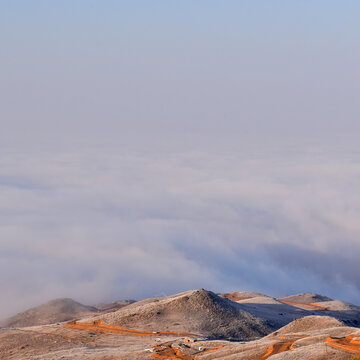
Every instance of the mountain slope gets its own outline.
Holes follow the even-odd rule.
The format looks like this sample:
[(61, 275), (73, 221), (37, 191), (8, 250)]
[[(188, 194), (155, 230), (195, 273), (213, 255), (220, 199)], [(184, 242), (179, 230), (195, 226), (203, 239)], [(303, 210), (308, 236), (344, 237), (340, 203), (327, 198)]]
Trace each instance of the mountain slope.
[(237, 303), (221, 297), (212, 292), (201, 289), (202, 290), (191, 291), (163, 298), (149, 299), (129, 305), (125, 308), (119, 310), (99, 317), (106, 324), (144, 330), (159, 331), (183, 331), (193, 333), (211, 338), (223, 338), (243, 340), (254, 339), (270, 333), (272, 329), (267, 325), (266, 321), (260, 319), (242, 310)]
[(314, 293), (301, 293), (303, 294), (299, 294), (287, 296), (279, 299), (281, 301), (294, 303), (303, 304), (310, 304), (328, 301), (331, 301), (332, 299), (323, 295), (318, 294)]
[(53, 300), (39, 306), (27, 310), (5, 320), (2, 325), (6, 327), (20, 327), (42, 325), (66, 321), (97, 311), (95, 307), (84, 305), (68, 298), (62, 298)]

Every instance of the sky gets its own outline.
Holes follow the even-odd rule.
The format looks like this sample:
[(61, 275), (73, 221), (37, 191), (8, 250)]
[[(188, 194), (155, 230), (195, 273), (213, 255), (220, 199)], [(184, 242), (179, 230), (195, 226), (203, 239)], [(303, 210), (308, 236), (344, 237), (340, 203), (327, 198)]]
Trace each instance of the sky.
[(360, 304), (360, 274), (359, 269), (360, 239), (360, 150), (359, 146), (360, 34), (359, 1), (201, 0), (47, 1), (3, 0), (0, 6), (0, 319), (56, 297), (70, 297), (88, 304), (125, 298), (141, 298), (166, 295), (190, 289), (204, 288), (218, 292), (252, 290), (275, 296), (311, 291)]

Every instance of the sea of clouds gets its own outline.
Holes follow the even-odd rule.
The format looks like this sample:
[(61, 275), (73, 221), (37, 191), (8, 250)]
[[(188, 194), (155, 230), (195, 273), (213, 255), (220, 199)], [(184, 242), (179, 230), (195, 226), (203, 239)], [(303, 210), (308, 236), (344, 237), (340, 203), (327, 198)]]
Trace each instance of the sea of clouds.
[(360, 293), (360, 277), (358, 269), (360, 224), (360, 198), (358, 188), (360, 177), (360, 152), (335, 146), (327, 147), (261, 146), (257, 144), (217, 150), (130, 150), (119, 147), (48, 150), (3, 149), (0, 155), (0, 283), (2, 291), (0, 299), (0, 318), (57, 297), (70, 297), (88, 304), (125, 298), (138, 298), (162, 296), (189, 289), (204, 288), (215, 291), (255, 290), (275, 296), (308, 291), (319, 292), (340, 299), (356, 302)]

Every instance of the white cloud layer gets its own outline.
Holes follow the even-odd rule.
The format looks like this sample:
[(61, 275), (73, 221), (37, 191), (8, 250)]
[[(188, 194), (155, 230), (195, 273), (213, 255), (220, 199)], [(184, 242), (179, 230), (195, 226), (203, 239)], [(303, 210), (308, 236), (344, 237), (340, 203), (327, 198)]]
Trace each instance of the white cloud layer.
[(256, 290), (279, 296), (294, 292), (315, 291), (356, 302), (360, 292), (360, 281), (357, 259), (360, 254), (359, 234), (360, 196), (357, 190), (360, 174), (360, 156), (354, 151), (334, 149), (307, 149), (264, 147), (256, 149), (249, 146), (247, 151), (236, 149), (218, 151), (130, 152), (117, 148), (111, 149), (32, 152), (4, 150), (0, 157), (0, 236), (1, 240), (0, 255), (1, 317), (53, 298), (68, 296), (87, 303), (125, 298), (138, 298), (168, 294), (186, 289), (203, 287), (217, 291), (240, 290)]

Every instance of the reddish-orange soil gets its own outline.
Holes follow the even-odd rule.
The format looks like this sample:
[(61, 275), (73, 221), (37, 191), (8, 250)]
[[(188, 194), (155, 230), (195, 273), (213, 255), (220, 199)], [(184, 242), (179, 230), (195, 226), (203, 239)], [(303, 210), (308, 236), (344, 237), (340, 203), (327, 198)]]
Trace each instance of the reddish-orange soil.
[(181, 337), (185, 336), (198, 337), (198, 336), (190, 333), (182, 332), (161, 331), (157, 332), (139, 330), (123, 328), (122, 327), (103, 324), (101, 320), (98, 320), (91, 323), (84, 323), (75, 321), (71, 321), (65, 324), (66, 327), (79, 330), (90, 330), (94, 332), (98, 332), (102, 333), (107, 332), (114, 333), (118, 333), (126, 335), (131, 335), (152, 336), (179, 336)]
[[(283, 340), (277, 343), (271, 345), (266, 349), (266, 353), (259, 359), (264, 360), (273, 355), (277, 354), (294, 349), (292, 345), (295, 341), (305, 337), (307, 336), (301, 335), (296, 336), (290, 335), (292, 339), (290, 340)], [(283, 335), (284, 338), (289, 337), (288, 335)]]
[(232, 293), (228, 293), (222, 294), (220, 296), (228, 299), (233, 301), (237, 301), (250, 299), (253, 297), (246, 297), (238, 296), (236, 292)]
[(307, 310), (313, 311), (317, 311), (328, 310), (328, 309), (326, 306), (315, 303), (306, 304), (293, 302), (289, 301), (281, 300), (282, 303), (293, 306), (301, 308)]
[(222, 345), (219, 346), (214, 348), (205, 349), (205, 350), (201, 352), (203, 353), (207, 353), (216, 351), (222, 348), (224, 346)]
[(360, 342), (359, 338), (354, 335), (349, 335), (349, 336), (342, 338), (335, 338), (329, 337), (326, 339), (326, 343), (330, 346), (337, 349), (340, 349), (352, 354), (356, 354), (360, 353)]
[[(174, 347), (170, 345), (159, 345), (154, 347), (154, 348), (157, 352), (151, 356), (154, 358), (159, 359), (165, 359), (190, 360), (199, 360), (199, 358), (186, 354), (180, 349), (176, 347)], [(203, 350), (202, 351), (198, 351), (198, 354), (202, 354), (206, 353), (213, 352), (223, 347), (222, 345), (217, 347)]]
[(160, 346), (155, 346), (154, 348), (157, 352), (152, 355), (153, 358), (160, 359), (171, 359), (190, 360), (195, 360), (192, 356), (182, 353), (181, 350), (174, 348), (170, 345), (158, 345)]
[(259, 359), (266, 359), (271, 356), (273, 355), (287, 351), (291, 349), (293, 342), (294, 341), (291, 341), (287, 342), (282, 342), (270, 345), (267, 349), (266, 353)]

